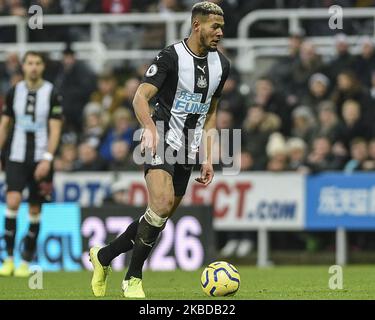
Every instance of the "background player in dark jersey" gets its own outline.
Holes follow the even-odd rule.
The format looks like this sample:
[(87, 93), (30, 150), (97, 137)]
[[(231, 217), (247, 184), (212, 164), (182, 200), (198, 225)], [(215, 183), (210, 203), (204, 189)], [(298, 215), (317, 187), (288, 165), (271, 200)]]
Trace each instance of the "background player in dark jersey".
[[(203, 133), (216, 127), (216, 111), (219, 97), (229, 71), (229, 62), (217, 49), (218, 42), (222, 39), (224, 22), (222, 8), (210, 2), (200, 2), (192, 8), (192, 31), (189, 38), (168, 47), (161, 51), (146, 72), (143, 82), (138, 89), (133, 102), (136, 115), (143, 128), (141, 147), (152, 154), (151, 162), (145, 164), (145, 176), (149, 197), (148, 207), (139, 220), (134, 221), (122, 235), (103, 248), (95, 247), (90, 249), (90, 258), (94, 268), (94, 272), (91, 285), (94, 295), (104, 297), (110, 262), (118, 255), (133, 249), (132, 257), (128, 271), (122, 284), (124, 296), (131, 298), (141, 298), (145, 297), (142, 285), (142, 267), (166, 222), (181, 202), (187, 186), (199, 147)], [(206, 186), (212, 181), (214, 173), (212, 165), (210, 135), (205, 146), (205, 157), (201, 169), (201, 177), (196, 180)], [(183, 154), (178, 163), (171, 163), (166, 156), (168, 147), (174, 154)], [(157, 101), (155, 113), (150, 117), (149, 100), (155, 96)], [(164, 126), (166, 133), (159, 128)]]
[[(40, 216), (42, 203), (48, 201), (51, 195), (52, 187), (52, 160), (60, 139), (62, 123), (62, 111), (61, 102), (52, 84), (42, 78), (45, 67), (43, 56), (39, 53), (30, 51), (25, 54), (22, 66), (25, 80), (19, 83), (7, 93), (5, 105), (0, 124), (0, 151), (3, 147), (11, 131), (9, 150), (3, 150), (7, 153), (5, 164), (6, 183), (7, 187), (6, 198), (7, 208), (5, 214), (5, 238), (8, 257), (4, 262), (0, 271), (0, 276), (12, 276), (27, 277), (30, 273), (28, 264), (34, 257), (40, 225)], [(28, 232), (23, 242), (22, 261), (19, 267), (15, 268), (13, 258), (16, 230), (16, 217), (22, 198), (22, 193), (25, 187), (29, 187), (29, 209), (30, 223)]]

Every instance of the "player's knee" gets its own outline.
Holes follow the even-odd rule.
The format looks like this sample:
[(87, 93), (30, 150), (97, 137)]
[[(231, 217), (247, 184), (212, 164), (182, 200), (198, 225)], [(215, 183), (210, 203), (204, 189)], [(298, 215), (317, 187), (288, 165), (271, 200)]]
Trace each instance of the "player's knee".
[(29, 205), (29, 213), (30, 217), (38, 217), (40, 215), (41, 209), (40, 205)]
[(159, 216), (164, 218), (169, 216), (173, 208), (174, 203), (174, 199), (171, 195), (164, 194), (157, 197), (156, 198), (152, 203), (152, 207), (153, 209)]
[(7, 206), (10, 210), (18, 210), (20, 204), (22, 199), (21, 200), (21, 195), (17, 194), (19, 193), (9, 192), (11, 193), (8, 193), (6, 198)]

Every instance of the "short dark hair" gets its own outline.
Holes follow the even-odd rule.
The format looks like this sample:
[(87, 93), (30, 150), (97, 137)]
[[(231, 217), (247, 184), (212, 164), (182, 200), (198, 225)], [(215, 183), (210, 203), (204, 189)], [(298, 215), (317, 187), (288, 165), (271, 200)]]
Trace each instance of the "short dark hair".
[(28, 56), (36, 56), (40, 57), (43, 63), (45, 64), (46, 59), (44, 54), (42, 52), (34, 51), (30, 51), (32, 50), (28, 51), (24, 54), (22, 61), (22, 63), (26, 63), (25, 62)]
[(275, 86), (275, 82), (274, 81), (271, 77), (267, 75), (262, 75), (264, 76), (260, 76), (256, 81), (256, 82), (260, 81), (264, 81), (268, 82), (273, 86)]
[(353, 147), (355, 145), (362, 144), (366, 144), (367, 146), (367, 140), (361, 137), (357, 137), (353, 138), (350, 142), (350, 147)]
[(65, 50), (64, 48), (63, 55), (71, 55), (75, 56), (75, 52), (69, 45)]
[(214, 3), (207, 1), (202, 1), (204, 2), (199, 2), (195, 4), (192, 8), (191, 22), (192, 21), (193, 23), (193, 19), (198, 15), (208, 16), (210, 14), (224, 16), (224, 13), (221, 7)]

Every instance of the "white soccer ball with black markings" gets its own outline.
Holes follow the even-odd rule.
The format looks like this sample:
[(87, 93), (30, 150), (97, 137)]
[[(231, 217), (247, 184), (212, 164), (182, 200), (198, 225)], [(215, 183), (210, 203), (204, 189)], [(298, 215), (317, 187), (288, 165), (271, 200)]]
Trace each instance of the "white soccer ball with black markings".
[(240, 276), (238, 270), (231, 264), (227, 262), (223, 261), (220, 261), (212, 263), (205, 268), (201, 276), (201, 286), (203, 291), (206, 295), (215, 297), (222, 296), (232, 296), (239, 290), (240, 284)]

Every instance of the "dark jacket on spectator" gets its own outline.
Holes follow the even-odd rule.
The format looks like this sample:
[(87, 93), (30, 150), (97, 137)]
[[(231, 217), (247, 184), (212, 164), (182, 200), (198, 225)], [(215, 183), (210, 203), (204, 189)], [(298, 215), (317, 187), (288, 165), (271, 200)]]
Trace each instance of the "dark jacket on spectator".
[(80, 62), (76, 62), (69, 70), (61, 70), (55, 82), (57, 87), (63, 98), (63, 104), (64, 114), (66, 118), (66, 124), (71, 125), (76, 132), (81, 132), (82, 128), (82, 119), (84, 107), (89, 100), (91, 93), (95, 90), (96, 86), (95, 76), (91, 70), (84, 64)]

